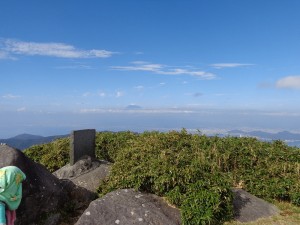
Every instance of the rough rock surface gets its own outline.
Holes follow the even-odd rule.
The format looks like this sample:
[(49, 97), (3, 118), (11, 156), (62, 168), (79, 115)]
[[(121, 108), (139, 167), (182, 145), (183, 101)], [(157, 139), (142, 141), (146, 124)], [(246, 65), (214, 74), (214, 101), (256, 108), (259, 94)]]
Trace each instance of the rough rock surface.
[(234, 219), (240, 222), (249, 222), (254, 221), (258, 219), (277, 215), (280, 211), (277, 207), (261, 199), (256, 197), (245, 191), (241, 189), (233, 189), (233, 193), (234, 199), (233, 198), (234, 215)]
[(66, 179), (71, 180), (74, 184), (87, 189), (88, 190), (95, 193), (99, 185), (99, 181), (104, 179), (105, 178), (109, 175), (110, 167), (111, 167), (109, 163), (105, 161), (99, 161), (95, 159), (93, 159), (89, 156), (84, 156), (72, 166), (69, 164), (54, 172), (53, 174), (60, 179)]
[[(45, 219), (48, 215), (56, 214), (68, 204), (73, 204), (77, 207), (81, 207), (85, 202), (86, 206), (92, 199), (92, 194), (85, 189), (76, 187), (73, 183), (68, 181), (62, 182), (48, 171), (46, 168), (41, 165), (34, 162), (27, 157), (20, 151), (5, 145), (0, 145), (0, 167), (11, 166), (11, 165), (19, 167), (26, 175), (26, 179), (23, 183), (23, 198), (17, 212), (17, 219), (15, 224), (42, 224), (41, 219)], [(75, 203), (73, 200), (75, 195), (77, 198)]]
[(114, 225), (118, 224), (123, 225), (132, 225), (136, 224), (143, 225), (180, 225), (180, 214), (179, 210), (168, 205), (159, 197), (155, 195), (137, 192), (132, 189), (123, 189), (108, 193), (108, 194), (103, 197), (91, 202), (88, 208), (84, 212), (75, 225), (93, 225), (97, 224), (106, 225)]

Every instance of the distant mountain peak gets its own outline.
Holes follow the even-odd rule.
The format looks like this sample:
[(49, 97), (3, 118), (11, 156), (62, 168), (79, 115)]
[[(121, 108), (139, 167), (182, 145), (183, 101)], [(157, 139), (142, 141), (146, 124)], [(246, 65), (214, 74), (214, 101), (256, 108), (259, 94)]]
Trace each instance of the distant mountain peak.
[(15, 138), (13, 139), (24, 140), (33, 140), (37, 139), (44, 138), (43, 136), (35, 135), (24, 133), (19, 135), (18, 135), (12, 138)]
[(23, 133), (25, 134), (20, 134), (12, 138), (15, 138), (13, 139), (24, 140), (31, 140), (43, 138), (43, 136), (30, 134)]
[(69, 136), (70, 135), (58, 135), (45, 137), (43, 136), (29, 134), (23, 133), (24, 134), (17, 135), (17, 136), (6, 139), (0, 139), (0, 143), (5, 143), (10, 146), (18, 149), (23, 150), (30, 147), (30, 146), (40, 144), (48, 143), (58, 138), (61, 138)]

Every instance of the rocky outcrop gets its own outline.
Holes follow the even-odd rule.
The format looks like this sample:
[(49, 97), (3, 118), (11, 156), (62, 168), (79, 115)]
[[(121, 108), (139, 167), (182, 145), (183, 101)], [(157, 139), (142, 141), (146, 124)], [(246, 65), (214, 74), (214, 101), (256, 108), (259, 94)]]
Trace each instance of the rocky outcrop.
[(109, 163), (105, 161), (101, 161), (94, 159), (93, 159), (89, 156), (84, 156), (73, 165), (68, 164), (60, 169), (54, 172), (53, 174), (60, 179), (67, 179), (71, 181), (76, 185), (84, 188), (92, 192), (96, 192), (97, 189), (99, 185), (99, 181), (104, 179), (105, 178), (109, 175), (110, 167), (111, 167), (110, 163)]
[[(23, 198), (17, 212), (17, 220), (15, 224), (43, 224), (42, 220), (47, 220), (47, 217), (55, 216), (57, 218), (65, 208), (78, 208), (88, 204), (92, 199), (93, 195), (88, 191), (82, 188), (75, 186), (72, 182), (66, 181), (61, 181), (53, 175), (43, 166), (34, 162), (27, 157), (20, 151), (5, 145), (0, 145), (0, 167), (11, 166), (11, 165), (19, 167), (26, 175), (26, 179), (23, 183)], [(76, 196), (76, 202), (74, 200)]]
[(126, 225), (131, 225), (135, 224), (144, 225), (180, 225), (180, 214), (179, 210), (170, 206), (163, 201), (163, 199), (155, 195), (138, 192), (131, 189), (122, 189), (109, 193), (103, 197), (91, 202), (89, 206), (80, 218), (75, 225), (96, 225), (94, 224), (113, 225), (119, 224)]
[(257, 219), (278, 215), (280, 211), (277, 207), (261, 199), (256, 197), (245, 191), (241, 189), (233, 189), (233, 193), (234, 199), (233, 198), (234, 215), (234, 219), (240, 222), (249, 222), (259, 220)]

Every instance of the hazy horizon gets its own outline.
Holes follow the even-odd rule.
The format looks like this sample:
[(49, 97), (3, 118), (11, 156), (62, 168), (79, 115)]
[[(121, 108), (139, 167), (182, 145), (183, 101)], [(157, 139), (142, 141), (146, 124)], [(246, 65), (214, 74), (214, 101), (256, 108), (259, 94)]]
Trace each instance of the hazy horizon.
[(298, 112), (289, 114), (280, 112), (277, 113), (264, 111), (213, 110), (172, 109), (140, 109), (136, 110), (104, 109), (100, 112), (84, 112), (78, 113), (60, 112), (46, 114), (41, 112), (32, 112), (22, 113), (22, 117), (19, 113), (10, 113), (10, 117), (14, 120), (7, 120), (4, 112), (0, 112), (0, 121), (1, 125), (0, 138), (6, 138), (15, 136), (23, 133), (27, 133), (44, 136), (67, 134), (73, 130), (84, 129), (95, 129), (99, 131), (123, 131), (127, 130), (139, 132), (155, 130), (159, 131), (178, 130), (184, 128), (191, 131), (199, 130), (204, 132), (217, 134), (223, 132), (237, 129), (245, 131), (265, 131), (273, 133), (284, 131), (288, 131), (296, 133), (300, 133), (299, 126), (294, 122), (299, 116)]

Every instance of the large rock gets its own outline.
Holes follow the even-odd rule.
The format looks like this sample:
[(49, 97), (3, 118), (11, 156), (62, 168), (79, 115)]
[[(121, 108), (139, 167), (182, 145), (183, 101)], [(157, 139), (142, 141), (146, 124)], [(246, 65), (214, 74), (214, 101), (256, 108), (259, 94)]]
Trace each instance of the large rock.
[(26, 179), (23, 183), (23, 198), (17, 212), (17, 220), (15, 224), (43, 224), (42, 220), (46, 219), (48, 216), (55, 215), (72, 204), (72, 207), (76, 207), (73, 198), (74, 196), (78, 197), (77, 201), (81, 204), (85, 203), (88, 204), (87, 201), (92, 198), (88, 191), (77, 187), (73, 183), (66, 181), (62, 182), (48, 171), (46, 168), (41, 165), (34, 162), (27, 157), (20, 151), (5, 145), (0, 145), (0, 167), (11, 166), (11, 165), (19, 167), (26, 175)]
[(233, 196), (234, 196), (233, 200), (234, 214), (235, 220), (239, 221), (240, 222), (249, 222), (268, 217), (278, 215), (280, 211), (277, 207), (261, 199), (256, 197), (245, 191), (241, 189), (233, 189)]
[(103, 197), (91, 202), (89, 206), (80, 218), (75, 225), (93, 225), (97, 224), (106, 225), (114, 225), (118, 224), (123, 225), (132, 225), (136, 224), (143, 225), (178, 225), (181, 223), (179, 210), (170, 206), (163, 201), (163, 199), (155, 195), (137, 192), (132, 189), (123, 189), (108, 193), (108, 194)]
[(60, 169), (54, 172), (53, 174), (60, 179), (67, 179), (71, 181), (76, 185), (84, 188), (92, 192), (96, 192), (97, 189), (99, 185), (99, 181), (105, 179), (109, 174), (109, 173), (111, 166), (108, 162), (104, 161), (99, 161), (95, 159), (93, 159), (89, 156), (84, 156), (73, 165), (68, 164)]

